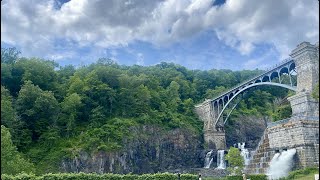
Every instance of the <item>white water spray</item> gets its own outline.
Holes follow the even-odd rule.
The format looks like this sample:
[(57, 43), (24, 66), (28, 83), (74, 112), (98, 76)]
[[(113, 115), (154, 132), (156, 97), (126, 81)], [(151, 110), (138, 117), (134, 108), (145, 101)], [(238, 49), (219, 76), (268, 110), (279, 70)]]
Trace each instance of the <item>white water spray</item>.
[(217, 157), (217, 168), (220, 169), (225, 169), (226, 167), (226, 165), (224, 155), (224, 150), (218, 150)]
[(292, 167), (293, 163), (293, 158), (296, 152), (296, 149), (289, 149), (289, 150), (281, 152), (282, 153), (276, 153), (273, 157), (270, 163), (270, 166), (267, 172), (269, 179), (273, 180), (276, 179), (287, 176)]
[(206, 154), (204, 168), (210, 168), (211, 164), (213, 160), (212, 154), (213, 152), (213, 150), (210, 151)]
[(244, 163), (246, 166), (249, 165), (250, 159), (250, 155), (248, 149), (242, 149), (241, 151), (241, 155), (244, 159)]
[(244, 160), (244, 162), (245, 166), (249, 165), (250, 159), (250, 155), (249, 150), (245, 148), (245, 144), (244, 142), (242, 143), (238, 143), (238, 147), (241, 151), (241, 153), (240, 153)]

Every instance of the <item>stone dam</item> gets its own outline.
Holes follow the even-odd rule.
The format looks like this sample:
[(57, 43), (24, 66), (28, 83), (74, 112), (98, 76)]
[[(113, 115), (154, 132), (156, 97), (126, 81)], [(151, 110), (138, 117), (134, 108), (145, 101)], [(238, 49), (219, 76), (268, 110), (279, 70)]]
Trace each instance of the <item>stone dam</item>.
[(263, 136), (254, 154), (253, 155), (248, 167), (246, 168), (246, 172), (250, 174), (268, 174), (267, 170), (270, 164), (270, 162), (275, 153), (285, 151), (294, 148), (297, 152), (294, 157), (293, 169), (298, 169), (308, 167), (319, 167), (319, 117), (298, 117), (294, 117), (274, 123), (270, 123), (265, 131)]

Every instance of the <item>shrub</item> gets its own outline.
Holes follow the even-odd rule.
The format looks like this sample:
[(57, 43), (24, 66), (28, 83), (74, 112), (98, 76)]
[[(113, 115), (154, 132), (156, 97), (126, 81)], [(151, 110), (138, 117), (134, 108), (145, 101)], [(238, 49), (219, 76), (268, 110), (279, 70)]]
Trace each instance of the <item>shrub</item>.
[[(246, 175), (246, 178), (252, 180), (267, 180), (267, 175), (262, 174), (258, 174), (256, 175)], [(235, 176), (227, 176), (227, 180), (243, 180), (243, 177), (239, 175)]]
[[(177, 179), (177, 175), (176, 174), (166, 173), (148, 174), (138, 175), (129, 174), (125, 175), (115, 174), (106, 174), (84, 173), (59, 173), (55, 174), (49, 173), (50, 174), (45, 174), (40, 176), (36, 176), (33, 174), (28, 174), (8, 175), (4, 174), (0, 176), (2, 180), (133, 180), (131, 179), (140, 180), (146, 180), (144, 179), (153, 180), (168, 180)], [(195, 180), (197, 179), (197, 175), (187, 174), (181, 174), (181, 180)]]
[(255, 175), (248, 175), (247, 178), (251, 180), (267, 180), (268, 179), (267, 175), (262, 174), (259, 174)]
[(299, 176), (303, 175), (314, 174), (319, 174), (319, 168), (315, 167), (309, 167), (307, 168), (294, 171), (292, 171), (290, 172), (288, 177), (287, 177), (283, 179), (289, 180), (294, 179)]

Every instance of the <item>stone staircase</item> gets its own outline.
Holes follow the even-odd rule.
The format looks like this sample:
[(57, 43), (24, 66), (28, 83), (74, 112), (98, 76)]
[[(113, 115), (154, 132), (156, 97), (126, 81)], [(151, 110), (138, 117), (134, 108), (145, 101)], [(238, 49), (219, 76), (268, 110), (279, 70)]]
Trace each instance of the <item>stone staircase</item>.
[(270, 162), (275, 153), (276, 152), (270, 151), (269, 145), (269, 141), (267, 133), (265, 131), (254, 154), (253, 155), (251, 160), (250, 161), (248, 166), (246, 167), (245, 172), (249, 174), (263, 174), (267, 173), (267, 170)]

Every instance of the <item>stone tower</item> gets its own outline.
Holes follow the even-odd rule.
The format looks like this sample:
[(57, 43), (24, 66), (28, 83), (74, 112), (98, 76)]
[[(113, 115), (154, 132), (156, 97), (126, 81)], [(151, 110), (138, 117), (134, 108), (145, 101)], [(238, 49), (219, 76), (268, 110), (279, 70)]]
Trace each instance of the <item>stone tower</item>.
[(218, 116), (214, 114), (213, 105), (211, 101), (212, 100), (207, 100), (195, 107), (196, 112), (199, 117), (204, 123), (204, 130), (203, 128), (204, 135), (204, 139), (209, 149), (221, 150), (226, 149), (226, 147), (225, 132), (223, 128), (218, 128), (214, 127), (214, 124), (216, 119), (213, 117)]
[(313, 45), (308, 42), (303, 42), (298, 45), (296, 49), (294, 49), (290, 55), (294, 59), (295, 63), (297, 72), (297, 90), (296, 95), (289, 97), (288, 99), (290, 102), (292, 109), (292, 116), (301, 116), (308, 117), (306, 116), (315, 117), (319, 117), (319, 102), (312, 97), (312, 92), (315, 86), (319, 81), (319, 44)]

